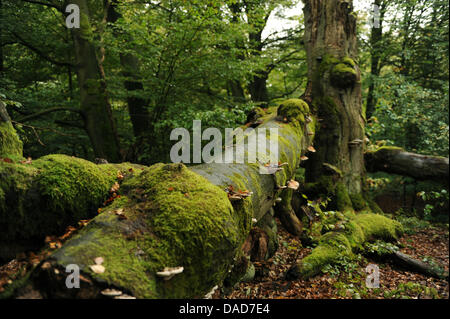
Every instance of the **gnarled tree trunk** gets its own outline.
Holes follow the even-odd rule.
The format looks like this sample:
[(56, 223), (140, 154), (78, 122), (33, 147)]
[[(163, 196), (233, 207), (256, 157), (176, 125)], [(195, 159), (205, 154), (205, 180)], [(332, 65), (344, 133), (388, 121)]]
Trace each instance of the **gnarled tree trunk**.
[(323, 163), (327, 163), (335, 166), (343, 172), (343, 184), (351, 195), (359, 195), (362, 191), (362, 185), (365, 174), (363, 154), (364, 127), (365, 123), (362, 115), (361, 94), (361, 80), (360, 71), (355, 60), (357, 56), (356, 39), (356, 19), (351, 1), (335, 0), (307, 0), (304, 7), (305, 23), (305, 44), (307, 52), (308, 72), (308, 84), (305, 99), (310, 102), (319, 119), (319, 128), (315, 142), (317, 153), (311, 155), (307, 168), (307, 181), (316, 182), (323, 174)]

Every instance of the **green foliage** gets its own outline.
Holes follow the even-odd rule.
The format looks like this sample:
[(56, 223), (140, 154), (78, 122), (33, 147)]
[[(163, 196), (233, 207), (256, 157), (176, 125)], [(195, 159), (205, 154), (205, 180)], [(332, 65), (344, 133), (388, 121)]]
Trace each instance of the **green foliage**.
[(410, 282), (405, 283), (400, 283), (396, 289), (389, 291), (384, 292), (384, 298), (401, 299), (415, 299), (420, 296), (422, 298), (426, 296), (435, 299), (439, 299), (439, 295), (436, 289), (425, 286), (418, 283)]
[(416, 217), (408, 217), (403, 215), (399, 215), (395, 219), (401, 223), (406, 234), (413, 234), (420, 230), (428, 229), (429, 228), (433, 227), (428, 221), (420, 219)]
[(421, 197), (424, 201), (432, 201), (432, 205), (431, 203), (429, 203), (425, 205), (424, 214), (424, 219), (428, 221), (432, 220), (433, 218), (432, 213), (435, 208), (435, 206), (440, 207), (444, 207), (444, 205), (448, 205), (449, 199), (449, 194), (447, 190), (443, 189), (439, 192), (433, 191), (427, 192), (423, 191), (418, 193), (417, 195)]
[[(363, 48), (360, 56), (364, 82), (365, 94), (372, 93), (375, 101), (375, 111), (367, 126), (367, 133), (374, 143), (377, 140), (386, 140), (389, 145), (401, 146), (407, 150), (421, 153), (448, 156), (449, 133), (448, 108), (449, 101), (448, 82), (449, 71), (448, 49), (449, 8), (447, 2), (442, 0), (387, 1), (381, 0), (381, 6), (383, 17), (382, 33), (378, 36), (379, 29), (365, 30), (373, 34), (364, 34), (375, 42)], [(365, 31), (361, 27), (360, 41), (365, 42), (363, 35)], [(371, 62), (378, 63), (370, 66)]]
[(386, 140), (389, 145), (395, 145), (415, 152), (445, 156), (449, 153), (448, 145), (449, 141), (449, 127), (448, 116), (442, 116), (449, 113), (448, 104), (448, 84), (443, 83), (442, 91), (425, 88), (414, 82), (409, 81), (405, 76), (396, 74), (389, 74), (379, 79), (377, 87), (378, 105), (373, 117), (367, 126), (367, 133), (372, 140)]
[(379, 256), (383, 256), (399, 249), (397, 246), (391, 243), (378, 240), (379, 241), (377, 241), (373, 243), (368, 242), (364, 244), (363, 248), (364, 252), (366, 252), (370, 254), (374, 254)]

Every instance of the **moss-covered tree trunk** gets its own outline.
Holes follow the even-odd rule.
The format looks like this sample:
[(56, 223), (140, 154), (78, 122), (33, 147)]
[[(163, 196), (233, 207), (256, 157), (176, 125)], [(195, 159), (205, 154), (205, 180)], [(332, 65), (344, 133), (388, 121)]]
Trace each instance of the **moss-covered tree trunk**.
[[(269, 164), (274, 135), (267, 130), (267, 144), (259, 144), (256, 163), (209, 163), (189, 168), (182, 164), (159, 164), (146, 168), (128, 164), (98, 165), (79, 159), (58, 155), (51, 155), (28, 163), (12, 162), (0, 162), (0, 223), (6, 231), (0, 239), (5, 246), (18, 239), (37, 238), (92, 214), (113, 191), (120, 195), (84, 228), (33, 272), (30, 283), (45, 297), (70, 297), (93, 298), (101, 296), (102, 289), (114, 287), (126, 293), (140, 298), (185, 297), (203, 297), (211, 288), (232, 276), (231, 283), (243, 276), (246, 269), (233, 269), (237, 261), (242, 258), (242, 247), (253, 226), (264, 230), (270, 222), (262, 224), (264, 220), (272, 219), (271, 209), (275, 201), (293, 176), (302, 156), (312, 141), (315, 121), (306, 121), (305, 117), (310, 117), (308, 105), (300, 100), (290, 100), (266, 113), (259, 109), (262, 123), (259, 128), (278, 128), (278, 141), (279, 161), (284, 164), (281, 170), (278, 163), (270, 163), (278, 169), (272, 174), (261, 174), (260, 169), (268, 169), (264, 164)], [(81, 289), (67, 289), (65, 267), (70, 264), (78, 264), (86, 281), (81, 281)], [(167, 267), (183, 267), (183, 272), (168, 280), (158, 276)], [(96, 257), (103, 257), (103, 272), (93, 271)], [(244, 139), (246, 145), (257, 132), (251, 131)], [(266, 234), (263, 238), (276, 237), (276, 234)]]
[(106, 159), (111, 162), (121, 162), (119, 142), (112, 114), (111, 106), (107, 95), (105, 77), (102, 65), (97, 55), (97, 51), (94, 41), (94, 31), (90, 22), (90, 14), (87, 0), (71, 0), (66, 2), (66, 5), (71, 4), (77, 4), (80, 10), (80, 28), (72, 28), (71, 30), (74, 43), (77, 75), (81, 98), (81, 109), (84, 121), (85, 128), (89, 137), (96, 157)]
[(363, 181), (365, 174), (363, 154), (365, 121), (362, 114), (361, 95), (361, 80), (360, 71), (355, 60), (357, 56), (356, 37), (356, 17), (353, 11), (352, 1), (336, 0), (305, 0), (304, 12), (305, 18), (305, 44), (307, 52), (308, 72), (308, 83), (305, 98), (312, 106), (313, 111), (317, 112), (319, 120), (319, 127), (315, 141), (316, 153), (311, 154), (307, 167), (307, 173), (306, 177), (308, 182), (317, 182), (324, 173), (324, 163), (330, 164), (336, 167), (343, 173), (342, 181), (349, 194), (355, 197), (359, 196), (363, 190)]

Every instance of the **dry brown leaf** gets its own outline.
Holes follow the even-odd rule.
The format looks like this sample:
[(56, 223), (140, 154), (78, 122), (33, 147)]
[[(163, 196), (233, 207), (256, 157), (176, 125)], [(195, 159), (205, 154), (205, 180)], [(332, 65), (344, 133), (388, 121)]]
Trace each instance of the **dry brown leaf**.
[(114, 193), (118, 191), (120, 188), (120, 186), (118, 182), (115, 182), (113, 186), (111, 187), (110, 192), (110, 193)]

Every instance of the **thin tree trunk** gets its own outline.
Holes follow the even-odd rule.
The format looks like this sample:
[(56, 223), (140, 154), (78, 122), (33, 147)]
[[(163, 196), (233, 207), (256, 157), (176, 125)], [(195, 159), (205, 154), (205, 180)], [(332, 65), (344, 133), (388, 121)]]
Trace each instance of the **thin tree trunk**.
[[(152, 123), (148, 107), (149, 101), (143, 97), (135, 96), (136, 92), (143, 94), (144, 87), (139, 77), (140, 71), (140, 63), (137, 57), (129, 53), (120, 53), (120, 62), (123, 70), (123, 74), (126, 78), (124, 85), (129, 94), (127, 98), (128, 109), (133, 128), (134, 136), (138, 139), (149, 134), (151, 130)], [(114, 23), (122, 16), (117, 10), (117, 1), (112, 1), (108, 7), (107, 22)]]

